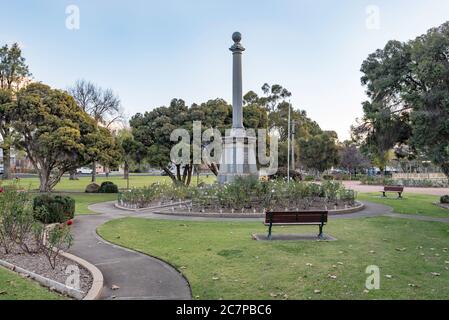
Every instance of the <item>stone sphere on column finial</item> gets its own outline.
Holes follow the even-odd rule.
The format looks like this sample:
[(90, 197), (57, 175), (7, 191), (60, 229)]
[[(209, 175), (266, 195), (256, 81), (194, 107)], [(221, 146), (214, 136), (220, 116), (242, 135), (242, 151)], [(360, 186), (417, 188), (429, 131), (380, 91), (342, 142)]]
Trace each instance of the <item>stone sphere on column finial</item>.
[(242, 37), (241, 33), (239, 32), (234, 32), (232, 36), (232, 40), (236, 43), (239, 43), (241, 41)]

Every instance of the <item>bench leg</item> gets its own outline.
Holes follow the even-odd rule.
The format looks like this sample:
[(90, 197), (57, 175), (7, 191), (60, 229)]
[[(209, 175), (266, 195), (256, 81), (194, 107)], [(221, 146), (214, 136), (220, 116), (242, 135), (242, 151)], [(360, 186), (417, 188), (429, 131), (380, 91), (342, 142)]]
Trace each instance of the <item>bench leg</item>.
[(386, 192), (384, 190), (383, 195), (383, 197), (386, 198), (387, 196), (386, 197)]
[(401, 199), (402, 199), (402, 192), (398, 192), (398, 196), (399, 194), (398, 198)]
[(321, 240), (325, 239), (324, 238), (323, 233), (323, 229), (324, 225), (322, 223), (319, 227), (319, 233), (318, 238)]
[(268, 233), (268, 240), (272, 240), (272, 223), (270, 222)]

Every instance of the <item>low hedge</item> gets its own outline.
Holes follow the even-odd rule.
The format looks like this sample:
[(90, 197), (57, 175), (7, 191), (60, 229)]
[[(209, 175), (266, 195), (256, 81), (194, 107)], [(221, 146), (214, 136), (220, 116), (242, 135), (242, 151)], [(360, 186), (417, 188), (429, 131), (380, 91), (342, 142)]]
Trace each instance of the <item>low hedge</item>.
[(69, 220), (73, 219), (75, 214), (75, 200), (68, 196), (52, 195), (46, 194), (36, 196), (33, 200), (33, 206), (34, 218), (39, 221), (45, 224), (64, 223)]
[(449, 195), (444, 195), (446, 196), (442, 196), (440, 200), (440, 203), (445, 204), (449, 204)]
[(108, 181), (106, 181), (102, 183), (98, 191), (100, 193), (118, 193), (118, 186), (112, 182)]
[(85, 190), (86, 193), (98, 193), (100, 189), (100, 186), (99, 185), (95, 183), (92, 183), (88, 185)]

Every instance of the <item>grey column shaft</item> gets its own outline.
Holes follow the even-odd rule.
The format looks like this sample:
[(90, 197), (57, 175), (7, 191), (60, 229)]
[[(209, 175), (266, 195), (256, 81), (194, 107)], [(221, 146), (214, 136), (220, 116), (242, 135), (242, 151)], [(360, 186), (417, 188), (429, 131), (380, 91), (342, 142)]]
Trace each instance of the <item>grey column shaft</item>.
[(243, 128), (243, 104), (242, 73), (242, 51), (233, 52), (233, 128)]

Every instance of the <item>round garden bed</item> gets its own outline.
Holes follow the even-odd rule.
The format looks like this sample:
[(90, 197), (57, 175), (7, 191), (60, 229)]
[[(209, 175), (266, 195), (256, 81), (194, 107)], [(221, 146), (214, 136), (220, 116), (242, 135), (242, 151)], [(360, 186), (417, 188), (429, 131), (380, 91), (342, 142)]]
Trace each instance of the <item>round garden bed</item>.
[(198, 187), (190, 187), (156, 184), (140, 189), (134, 189), (119, 195), (119, 199), (116, 207), (126, 210), (136, 211), (151, 210), (157, 213), (178, 215), (183, 216), (257, 218), (262, 217), (266, 211), (314, 211), (325, 210), (332, 214), (342, 214), (355, 212), (363, 209), (363, 204), (356, 201), (356, 193), (352, 190), (346, 189), (342, 183), (330, 181), (320, 184), (305, 182), (268, 181), (264, 182), (248, 179), (236, 179), (233, 183), (222, 185), (217, 184)]

